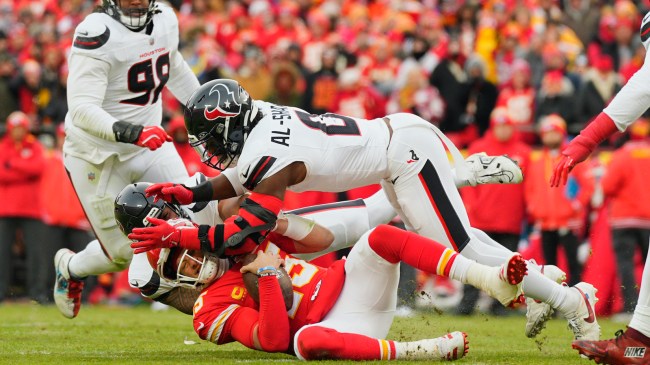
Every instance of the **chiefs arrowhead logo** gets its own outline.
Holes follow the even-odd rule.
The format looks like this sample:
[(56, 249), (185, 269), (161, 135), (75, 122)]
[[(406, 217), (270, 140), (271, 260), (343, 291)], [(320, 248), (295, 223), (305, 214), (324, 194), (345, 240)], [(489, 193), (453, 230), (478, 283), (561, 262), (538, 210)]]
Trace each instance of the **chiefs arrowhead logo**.
[(238, 115), (241, 111), (241, 105), (236, 102), (234, 98), (234, 93), (227, 88), (224, 84), (216, 84), (210, 89), (209, 95), (217, 93), (217, 104), (210, 110), (211, 105), (206, 105), (204, 112), (205, 119), (214, 120), (221, 117), (233, 117)]

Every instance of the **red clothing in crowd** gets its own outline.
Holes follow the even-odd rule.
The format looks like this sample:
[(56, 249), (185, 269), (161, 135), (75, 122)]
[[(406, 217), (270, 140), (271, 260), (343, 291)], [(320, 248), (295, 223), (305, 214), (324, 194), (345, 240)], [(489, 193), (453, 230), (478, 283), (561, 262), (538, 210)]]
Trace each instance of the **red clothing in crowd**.
[(0, 142), (0, 198), (2, 202), (0, 206), (0, 217), (19, 217), (40, 219), (41, 215), (39, 188), (41, 175), (45, 164), (42, 146), (33, 135), (28, 135), (21, 143), (16, 143), (6, 134)]
[(609, 215), (610, 219), (610, 227), (619, 228), (641, 227), (650, 228), (650, 205), (646, 203), (650, 200), (650, 191), (648, 191), (648, 181), (650, 181), (650, 141), (645, 140), (641, 141), (630, 141), (614, 152), (611, 160), (601, 181), (604, 195), (611, 198)]
[(90, 225), (64, 167), (62, 153), (59, 151), (47, 151), (43, 154), (45, 163), (41, 180), (39, 195), (45, 198), (41, 199), (42, 214), (41, 218), (43, 222), (49, 225), (63, 226), (83, 230), (90, 230)]
[[(589, 203), (594, 190), (594, 183), (590, 171), (589, 163), (578, 164), (572, 171), (568, 178), (576, 183), (570, 183), (564, 188), (551, 187), (549, 183), (553, 168), (560, 158), (559, 151), (551, 151), (545, 148), (541, 150), (532, 152), (528, 169), (524, 181), (526, 203), (528, 212), (535, 223), (539, 223), (542, 230), (556, 230), (562, 228), (578, 229), (582, 227), (584, 209)], [(572, 198), (570, 189), (577, 187), (576, 195)]]
[[(524, 188), (523, 184), (508, 184), (502, 185), (491, 184), (462, 189), (462, 195), (472, 226), (488, 232), (495, 232), (519, 234), (525, 217), (525, 209)], [(522, 169), (525, 179), (531, 150), (526, 144), (517, 140), (513, 141), (500, 142), (493, 135), (489, 129), (485, 136), (469, 145), (468, 154), (483, 152), (493, 156), (506, 154), (517, 162)]]
[(335, 113), (348, 116), (365, 119), (372, 119), (379, 118), (385, 115), (385, 106), (386, 102), (380, 94), (371, 87), (365, 87), (361, 86), (350, 90), (339, 90), (336, 95), (332, 109)]

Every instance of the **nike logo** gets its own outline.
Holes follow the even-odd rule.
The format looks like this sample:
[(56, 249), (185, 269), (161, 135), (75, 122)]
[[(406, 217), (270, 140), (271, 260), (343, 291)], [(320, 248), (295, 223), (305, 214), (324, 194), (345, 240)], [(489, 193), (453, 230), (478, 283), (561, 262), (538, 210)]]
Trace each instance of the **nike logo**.
[(249, 173), (250, 169), (251, 166), (249, 165), (246, 171), (247, 172), (242, 173), (242, 177), (244, 178), (248, 178)]
[(204, 323), (203, 322), (199, 322), (199, 326), (196, 329), (197, 332), (201, 330), (201, 329), (205, 327)]
[(583, 298), (586, 302), (588, 311), (588, 316), (584, 318), (585, 322), (589, 323), (593, 323), (595, 319), (595, 315), (592, 307), (590, 303), (589, 302), (589, 296), (582, 291), (581, 289), (576, 287), (576, 288), (580, 293), (583, 297)]
[(173, 234), (175, 232), (172, 232), (165, 236), (162, 236), (162, 240), (163, 242), (170, 238)]
[(88, 31), (85, 31), (83, 32), (79, 31), (78, 34), (84, 36), (88, 36), (89, 32), (88, 34)]
[(395, 183), (399, 177), (398, 175), (395, 179), (391, 180), (391, 183), (394, 184), (395, 184)]

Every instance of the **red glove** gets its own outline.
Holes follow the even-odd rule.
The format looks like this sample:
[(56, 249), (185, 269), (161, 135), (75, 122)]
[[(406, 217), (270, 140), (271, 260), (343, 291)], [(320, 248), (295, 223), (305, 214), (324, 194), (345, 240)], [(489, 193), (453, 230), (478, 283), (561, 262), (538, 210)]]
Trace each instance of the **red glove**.
[(612, 119), (606, 114), (602, 112), (575, 138), (574, 138), (562, 152), (562, 157), (559, 162), (555, 165), (550, 181), (551, 188), (566, 184), (569, 173), (577, 163), (584, 161), (602, 141), (614, 134), (618, 130)]
[(162, 127), (158, 126), (148, 126), (144, 127), (137, 141), (136, 140), (136, 145), (147, 148), (153, 151), (159, 148), (166, 142), (171, 142), (172, 140), (171, 136), (168, 135)]
[(146, 218), (153, 226), (141, 228), (134, 228), (131, 234), (127, 235), (129, 239), (136, 241), (131, 244), (135, 254), (144, 252), (158, 248), (185, 247), (194, 243), (194, 241), (198, 241), (198, 228), (190, 221), (186, 219), (174, 219), (167, 221), (151, 217)]
[(171, 203), (185, 205), (192, 204), (194, 196), (193, 191), (186, 187), (185, 185), (172, 183), (156, 183), (146, 189), (145, 193), (147, 197), (154, 196), (154, 202), (156, 202), (160, 199)]

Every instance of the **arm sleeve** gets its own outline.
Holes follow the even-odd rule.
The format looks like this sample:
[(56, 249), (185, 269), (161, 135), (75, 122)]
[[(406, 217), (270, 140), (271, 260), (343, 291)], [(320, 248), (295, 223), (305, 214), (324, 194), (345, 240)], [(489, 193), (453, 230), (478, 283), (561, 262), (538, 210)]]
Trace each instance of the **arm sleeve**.
[(230, 335), (237, 341), (250, 348), (256, 349), (254, 341), (255, 328), (258, 328), (258, 337), (261, 350), (268, 352), (276, 352), (285, 351), (289, 348), (290, 340), (290, 333), (289, 320), (284, 307), (284, 302), (280, 286), (276, 277), (272, 276), (268, 276), (259, 278), (258, 285), (259, 285), (260, 305), (258, 312), (250, 308), (240, 308), (229, 320), (228, 326)]
[(116, 141), (112, 126), (118, 120), (102, 109), (102, 105), (107, 87), (110, 66), (107, 62), (94, 58), (77, 54), (72, 54), (69, 60), (69, 68), (70, 72), (68, 78), (67, 99), (72, 123), (77, 127), (94, 136), (110, 141)]

